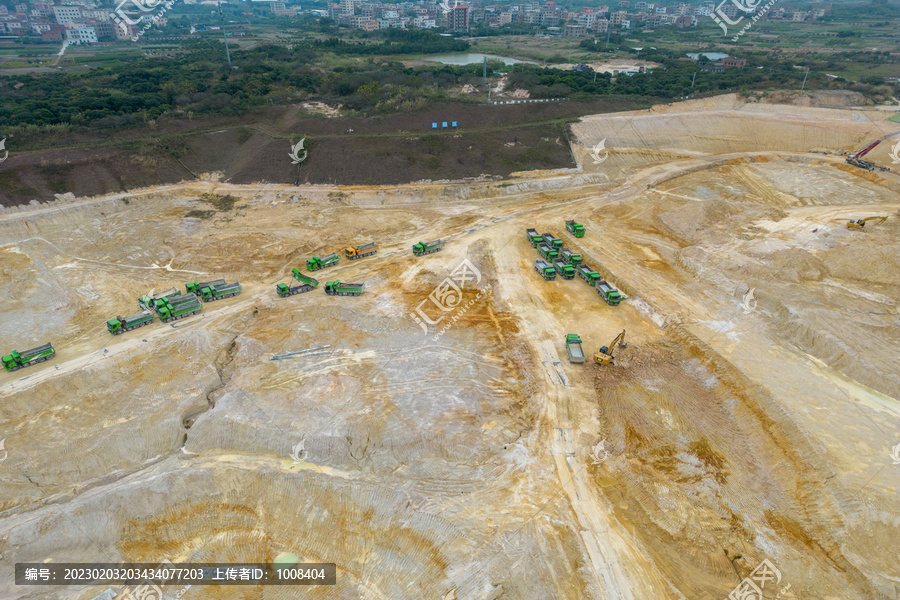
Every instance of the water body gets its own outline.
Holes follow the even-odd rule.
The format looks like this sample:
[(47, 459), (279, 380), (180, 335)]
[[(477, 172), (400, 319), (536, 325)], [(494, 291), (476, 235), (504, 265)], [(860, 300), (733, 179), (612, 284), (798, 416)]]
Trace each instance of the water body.
[(524, 61), (510, 58), (487, 54), (473, 53), (462, 53), (458, 54), (450, 54), (436, 55), (425, 58), (422, 60), (437, 62), (449, 65), (458, 65), (481, 64), (486, 56), (488, 61), (500, 61), (506, 65), (510, 65), (523, 63), (532, 64), (538, 64), (531, 61)]
[(698, 59), (701, 54), (710, 60), (717, 61), (725, 58), (731, 55), (729, 55), (724, 53), (710, 52), (704, 53), (689, 53), (686, 55), (690, 58), (695, 60)]

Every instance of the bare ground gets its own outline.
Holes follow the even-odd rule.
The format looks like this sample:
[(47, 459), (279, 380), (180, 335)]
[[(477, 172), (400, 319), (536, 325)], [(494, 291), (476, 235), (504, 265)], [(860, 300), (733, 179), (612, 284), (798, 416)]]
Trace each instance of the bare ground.
[[(883, 125), (850, 111), (753, 105), (725, 99), (585, 119), (574, 127), (584, 173), (529, 173), (501, 182), (383, 187), (244, 185), (207, 181), (131, 193), (130, 199), (98, 198), (0, 212), (0, 271), (4, 296), (0, 335), (10, 350), (53, 340), (59, 355), (51, 362), (0, 377), (0, 434), (9, 458), (0, 464), (0, 597), (89, 599), (103, 588), (30, 588), (11, 585), (14, 561), (270, 561), (281, 552), (338, 564), (338, 586), (304, 590), (306, 598), (577, 599), (723, 598), (765, 558), (778, 568), (781, 578), (765, 587), (765, 597), (835, 600), (896, 597), (900, 469), (890, 458), (899, 422), (898, 175), (865, 173), (811, 149), (843, 150), (878, 137)], [(106, 333), (104, 320), (136, 310), (136, 296), (207, 276), (241, 280), (245, 291), (173, 326), (157, 323), (118, 338)], [(621, 306), (609, 307), (582, 280), (545, 282), (534, 272), (525, 227), (554, 232), (629, 296)], [(314, 274), (321, 280), (364, 281), (367, 291), (358, 298), (328, 297), (320, 290), (286, 299), (276, 297), (273, 286), (307, 257), (373, 238), (381, 243), (378, 255)], [(441, 322), (424, 332), (410, 315), (421, 305), (433, 321), (442, 313), (427, 297), (466, 258), (479, 271)], [(624, 329), (628, 343), (610, 366), (568, 364), (562, 342), (565, 333), (580, 333), (588, 357)], [(195, 588), (186, 598), (296, 598), (290, 588)], [(411, 243), (449, 237), (445, 251), (422, 258), (411, 256)], [(331, 354), (278, 361), (268, 356), (327, 343)], [(844, 227), (848, 218), (888, 214), (886, 223), (855, 232)], [(237, 196), (235, 208), (223, 212), (197, 198), (208, 192)], [(563, 230), (567, 217), (586, 223), (588, 236), (576, 240)], [(588, 153), (603, 138), (610, 155), (596, 164)], [(306, 450), (299, 462), (290, 453), (302, 439)]]

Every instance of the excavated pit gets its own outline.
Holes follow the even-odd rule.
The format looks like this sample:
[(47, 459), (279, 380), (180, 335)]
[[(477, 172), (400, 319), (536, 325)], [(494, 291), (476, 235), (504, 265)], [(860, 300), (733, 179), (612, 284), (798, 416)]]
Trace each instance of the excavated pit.
[[(59, 355), (53, 361), (0, 377), (0, 434), (7, 456), (0, 466), (0, 597), (91, 599), (109, 586), (29, 587), (12, 585), (14, 562), (270, 562), (283, 553), (338, 565), (338, 585), (303, 589), (304, 599), (719, 599), (766, 558), (782, 576), (764, 596), (829, 600), (896, 596), (900, 470), (890, 459), (900, 421), (900, 314), (900, 185), (896, 173), (868, 174), (811, 149), (847, 150), (884, 134), (883, 116), (856, 111), (744, 103), (732, 96), (631, 113), (592, 116), (573, 126), (580, 172), (527, 173), (506, 182), (365, 187), (239, 186), (207, 181), (134, 192), (126, 203), (112, 196), (0, 211), (0, 335), (8, 351), (52, 341)], [(136, 297), (198, 279), (241, 281), (242, 295), (204, 305), (199, 316), (111, 337), (104, 321), (137, 310)], [(546, 282), (532, 269), (536, 252), (524, 238), (528, 227), (553, 232), (628, 297), (612, 308), (580, 279)], [(279, 299), (274, 288), (309, 257), (376, 240), (377, 255), (313, 273), (321, 285), (312, 292)], [(578, 332), (588, 359), (624, 329), (627, 342), (609, 366), (567, 363), (563, 339)], [(193, 586), (183, 598), (295, 598), (296, 589)], [(320, 288), (335, 279), (366, 284), (360, 297), (328, 297)], [(889, 220), (859, 232), (845, 228), (847, 219), (885, 213)], [(442, 252), (414, 258), (410, 245), (439, 238), (448, 240)], [(324, 354), (271, 360), (271, 356), (325, 345)], [(586, 225), (587, 236), (576, 240), (562, 224), (571, 217)], [(230, 210), (202, 201), (204, 194), (232, 195)], [(589, 154), (602, 138), (610, 154), (598, 163)], [(890, 164), (880, 147), (872, 160)]]

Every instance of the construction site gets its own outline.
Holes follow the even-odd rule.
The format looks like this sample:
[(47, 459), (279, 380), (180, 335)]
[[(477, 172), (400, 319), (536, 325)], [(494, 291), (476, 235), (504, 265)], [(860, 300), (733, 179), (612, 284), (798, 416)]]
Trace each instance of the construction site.
[[(111, 586), (14, 585), (14, 563), (220, 563), (293, 561), (336, 564), (336, 586), (196, 586), (164, 592), (185, 599), (546, 600), (719, 600), (726, 598), (829, 600), (900, 599), (900, 178), (888, 112), (752, 102), (730, 95), (583, 118), (568, 129), (577, 168), (519, 172), (501, 181), (414, 182), (388, 186), (233, 184), (207, 173), (201, 181), (0, 209), (0, 355), (32, 348), (45, 359), (0, 377), (0, 598), (92, 600)], [(130, 593), (114, 586), (107, 599)]]

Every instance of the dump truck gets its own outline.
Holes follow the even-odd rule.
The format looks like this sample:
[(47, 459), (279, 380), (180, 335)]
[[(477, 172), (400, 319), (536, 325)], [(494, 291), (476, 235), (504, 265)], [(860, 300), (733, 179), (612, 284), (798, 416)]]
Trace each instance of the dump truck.
[(552, 264), (556, 271), (561, 275), (563, 279), (574, 279), (575, 275), (575, 270), (572, 266), (565, 263), (561, 260), (555, 260)]
[(161, 321), (167, 323), (197, 314), (202, 310), (202, 304), (200, 300), (195, 297), (193, 302), (186, 302), (176, 305), (168, 303), (158, 309), (158, 313)]
[(307, 261), (307, 270), (314, 271), (328, 267), (335, 266), (338, 264), (340, 255), (333, 253), (321, 258), (315, 256), (308, 260)]
[(558, 253), (545, 243), (540, 243), (537, 248), (542, 257), (548, 261), (553, 261), (558, 257)]
[(350, 260), (355, 260), (367, 256), (374, 255), (377, 251), (378, 244), (372, 241), (371, 243), (365, 244), (358, 247), (353, 247), (353, 246), (345, 248), (345, 256)]
[(563, 244), (562, 240), (556, 237), (550, 233), (546, 233), (541, 236), (545, 244), (556, 250), (562, 249)]
[(138, 299), (138, 303), (141, 309), (146, 310), (153, 310), (156, 300), (166, 298), (177, 296), (181, 294), (178, 288), (173, 287), (168, 290), (154, 294), (142, 296)]
[(310, 291), (319, 285), (319, 281), (311, 277), (302, 274), (298, 268), (292, 268), (292, 276), (299, 284), (295, 286), (290, 286), (284, 283), (277, 284), (276, 289), (279, 296), (284, 297)]
[(209, 302), (235, 296), (241, 293), (242, 288), (239, 282), (211, 287), (204, 287), (201, 291), (201, 299), (205, 302)]
[(622, 300), (621, 295), (617, 289), (608, 282), (600, 278), (595, 285), (596, 288), (601, 297), (610, 305), (618, 305)]
[(176, 305), (196, 300), (197, 296), (192, 292), (187, 293), (154, 300), (151, 305), (150, 308), (158, 311), (159, 308), (167, 304)]
[(343, 283), (339, 281), (333, 281), (331, 282), (327, 282), (324, 289), (328, 295), (353, 296), (357, 296), (362, 293), (364, 284), (360, 283)]
[(601, 279), (599, 273), (590, 268), (587, 264), (581, 263), (576, 268), (576, 273), (584, 280), (591, 285), (595, 285), (596, 282)]
[(623, 330), (610, 344), (609, 346), (602, 346), (599, 351), (599, 352), (594, 355), (594, 361), (599, 364), (604, 365), (609, 364), (614, 362), (614, 358), (613, 351), (617, 343), (623, 348), (627, 346), (625, 339), (625, 330)]
[(110, 333), (114, 335), (118, 335), (149, 324), (154, 320), (154, 314), (147, 309), (138, 313), (125, 317), (118, 316), (106, 322), (107, 326)]
[(560, 258), (565, 262), (575, 267), (583, 263), (581, 255), (573, 252), (567, 248), (563, 248), (560, 252)]
[(527, 237), (533, 248), (538, 246), (537, 245), (543, 241), (541, 236), (534, 228), (528, 228), (526, 232)]
[(567, 230), (571, 233), (577, 238), (584, 237), (585, 233), (584, 225), (576, 223), (574, 220), (567, 220), (565, 223)]
[(227, 280), (223, 279), (217, 279), (217, 280), (205, 282), (200, 283), (197, 279), (193, 282), (185, 284), (186, 292), (195, 294), (196, 296), (200, 296), (202, 288), (207, 287), (212, 287), (225, 284)]
[(2, 362), (5, 370), (11, 372), (30, 365), (46, 361), (55, 355), (55, 350), (50, 342), (46, 344), (23, 352), (14, 351), (10, 354), (2, 357)]
[(534, 261), (535, 270), (546, 280), (551, 280), (555, 279), (556, 275), (556, 270), (549, 264), (545, 261), (541, 259), (538, 259)]
[(570, 362), (580, 364), (585, 362), (585, 356), (583, 351), (581, 338), (576, 334), (567, 334), (565, 340), (566, 348), (568, 356)]
[(444, 247), (445, 242), (441, 240), (437, 240), (425, 243), (420, 242), (412, 246), (413, 253), (418, 256), (429, 254), (439, 251)]

